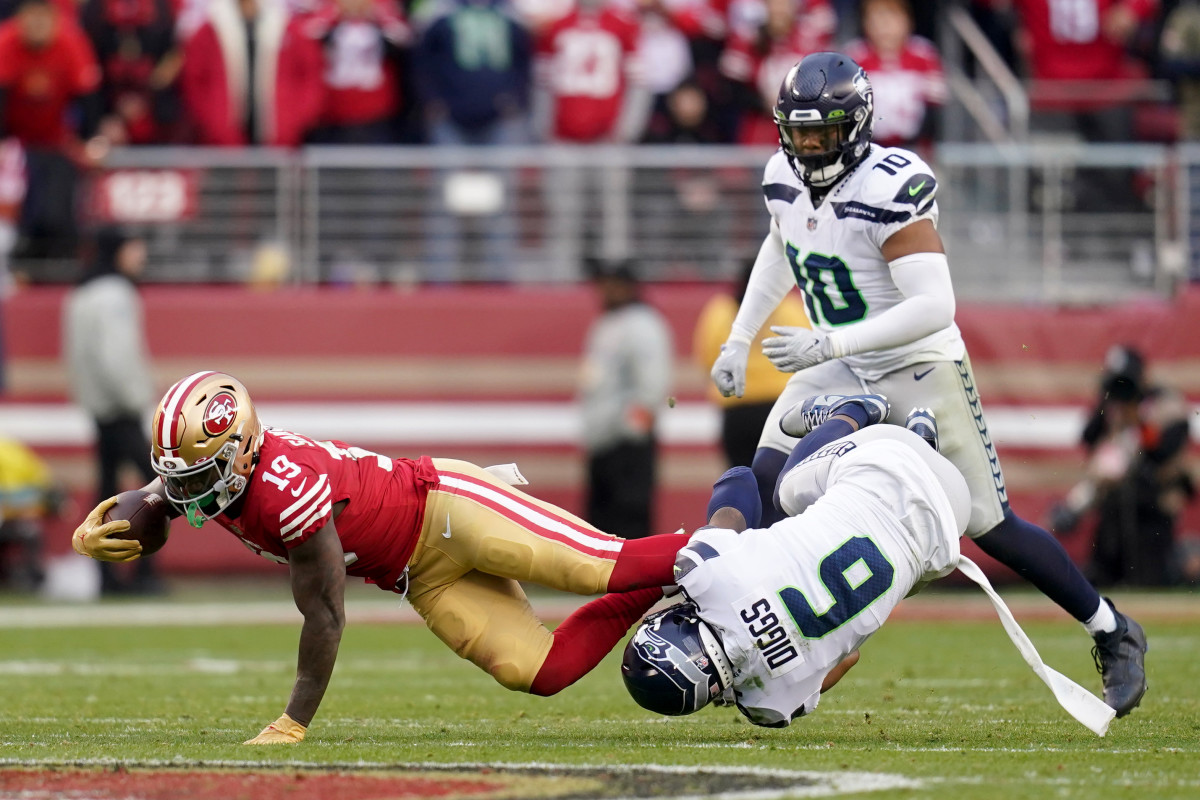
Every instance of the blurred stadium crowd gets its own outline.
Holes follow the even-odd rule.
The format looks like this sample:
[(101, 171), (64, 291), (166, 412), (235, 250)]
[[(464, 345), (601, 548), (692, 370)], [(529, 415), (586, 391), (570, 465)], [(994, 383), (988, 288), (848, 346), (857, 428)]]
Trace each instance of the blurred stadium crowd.
[[(74, 187), (82, 170), (101, 165), (113, 148), (146, 145), (267, 146), (408, 144), (489, 145), (532, 143), (774, 143), (777, 135), (767, 115), (782, 76), (804, 53), (842, 49), (866, 67), (876, 88), (876, 142), (922, 148), (938, 138), (938, 109), (948, 98), (938, 46), (947, 10), (964, 7), (1010, 67), (1026, 81), (1035, 114), (1061, 116), (1088, 141), (1171, 140), (1200, 126), (1189, 122), (1194, 75), (1200, 75), (1200, 12), (1194, 2), (1146, 0), (717, 0), (192, 0), (0, 0), (0, 254), (17, 247), (19, 256), (70, 257), (76, 244)], [(1151, 78), (1177, 79), (1182, 105), (1147, 90)]]

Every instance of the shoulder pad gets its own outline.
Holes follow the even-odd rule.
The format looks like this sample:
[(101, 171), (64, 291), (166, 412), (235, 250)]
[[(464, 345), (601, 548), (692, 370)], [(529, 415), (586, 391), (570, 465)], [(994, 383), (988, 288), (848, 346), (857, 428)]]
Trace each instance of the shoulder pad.
[(925, 214), (933, 204), (937, 189), (937, 181), (930, 167), (917, 154), (898, 148), (885, 148), (872, 156), (864, 166), (868, 171), (861, 193), (863, 202), (875, 207), (909, 211), (915, 215)]
[(781, 148), (772, 157), (768, 162), (764, 170), (763, 183), (763, 192), (767, 201), (780, 200), (790, 204), (797, 198), (801, 191), (798, 180), (792, 170)]

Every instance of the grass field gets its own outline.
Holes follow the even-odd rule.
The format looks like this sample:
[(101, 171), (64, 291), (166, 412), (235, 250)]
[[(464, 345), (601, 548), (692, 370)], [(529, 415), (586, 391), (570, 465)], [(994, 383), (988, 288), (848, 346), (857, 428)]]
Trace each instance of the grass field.
[[(1139, 607), (1177, 612), (1141, 614), (1153, 648), (1147, 661), (1151, 690), (1135, 714), (1114, 722), (1107, 738), (1099, 739), (1060, 710), (1047, 689), (1025, 666), (994, 617), (972, 613), (954, 619), (970, 592), (948, 592), (907, 601), (918, 613), (901, 614), (867, 643), (861, 663), (813, 715), (784, 730), (755, 729), (731, 709), (707, 709), (692, 717), (668, 719), (644, 713), (623, 693), (615, 654), (583, 681), (550, 700), (510, 693), (449, 651), (419, 625), (352, 622), (346, 631), (333, 683), (307, 739), (300, 746), (251, 750), (239, 744), (281, 713), (292, 681), (298, 627), (294, 624), (224, 624), (219, 626), (11, 627), (0, 629), (0, 760), (7, 767), (104, 763), (175, 764), (258, 761), (287, 766), (491, 763), (623, 766), (748, 767), (833, 773), (880, 773), (909, 779), (904, 788), (881, 789), (870, 797), (993, 798), (1200, 798), (1200, 617), (1177, 609), (1200, 607), (1193, 594), (1139, 599)], [(1092, 690), (1099, 688), (1083, 630), (1068, 621), (1032, 621), (1025, 626), (1047, 662)], [(168, 608), (186, 622), (191, 605), (175, 597)], [(108, 603), (105, 612), (128, 613), (137, 606)], [(0, 782), (0, 800), (24, 796)], [(1032, 616), (1045, 620), (1047, 601), (1028, 598), (1044, 612)], [(880, 786), (898, 786), (890, 776)]]

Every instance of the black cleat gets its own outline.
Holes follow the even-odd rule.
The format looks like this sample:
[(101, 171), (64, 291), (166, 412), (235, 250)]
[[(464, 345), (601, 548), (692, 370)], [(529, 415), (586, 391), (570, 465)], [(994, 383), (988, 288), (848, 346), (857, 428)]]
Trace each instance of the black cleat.
[(1144, 658), (1148, 645), (1143, 629), (1137, 622), (1116, 610), (1111, 601), (1105, 598), (1117, 620), (1116, 631), (1097, 635), (1092, 653), (1097, 669), (1102, 675), (1104, 702), (1115, 710), (1117, 718), (1125, 716), (1138, 706), (1147, 689), (1144, 667)]

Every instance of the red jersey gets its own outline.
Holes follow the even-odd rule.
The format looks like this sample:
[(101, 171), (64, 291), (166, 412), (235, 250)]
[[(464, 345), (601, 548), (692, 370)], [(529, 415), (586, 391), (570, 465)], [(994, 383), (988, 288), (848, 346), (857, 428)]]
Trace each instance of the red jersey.
[(873, 141), (888, 147), (913, 143), (919, 135), (928, 106), (944, 104), (947, 94), (944, 72), (937, 50), (931, 42), (921, 37), (912, 36), (897, 56), (884, 58), (863, 39), (854, 40), (846, 46), (845, 53), (866, 70), (873, 88), (875, 121)]
[(623, 105), (627, 83), (635, 69), (640, 32), (637, 18), (612, 7), (593, 12), (576, 8), (547, 28), (538, 39), (537, 50), (540, 56), (539, 80), (547, 86), (554, 99), (553, 137), (557, 139), (579, 142), (592, 142), (603, 139), (614, 133)]
[(27, 146), (60, 148), (70, 140), (71, 134), (66, 122), (66, 110), (73, 99), (96, 90), (100, 81), (100, 71), (91, 45), (77, 25), (59, 20), (53, 38), (47, 46), (37, 50), (28, 48), (22, 40), (16, 18), (0, 24), (0, 87), (8, 91), (4, 116), (9, 132)]
[(1123, 43), (1113, 41), (1104, 35), (1103, 22), (1105, 15), (1116, 6), (1127, 5), (1142, 22), (1151, 20), (1158, 8), (1158, 0), (1016, 0), (1020, 21), (1030, 39), (1032, 78), (1048, 80), (1104, 80), (1127, 77), (1125, 50)]
[(367, 17), (345, 18), (336, 4), (328, 4), (305, 21), (304, 28), (308, 36), (324, 43), (324, 68), (325, 104), (321, 123), (329, 125), (353, 125), (381, 121), (396, 113), (400, 104), (400, 82), (395, 60), (389, 57), (387, 48), (405, 46), (411, 41), (411, 31), (398, 4), (393, 0), (374, 0)]
[(333, 518), (333, 505), (348, 501), (334, 524), (345, 555), (348, 575), (362, 577), (386, 590), (393, 590), (407, 565), (420, 535), (428, 486), (438, 483), (438, 475), (430, 459), (393, 459), (338, 442), (316, 441), (302, 435), (270, 428), (264, 434), (258, 461), (241, 501), (241, 509), (236, 519), (220, 514), (214, 520), (237, 536), (251, 551), (277, 562), (286, 564), (289, 550), (299, 545)]

